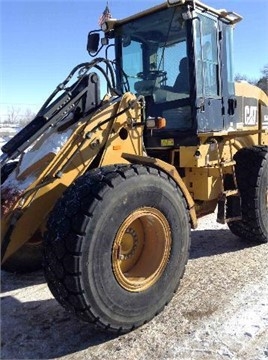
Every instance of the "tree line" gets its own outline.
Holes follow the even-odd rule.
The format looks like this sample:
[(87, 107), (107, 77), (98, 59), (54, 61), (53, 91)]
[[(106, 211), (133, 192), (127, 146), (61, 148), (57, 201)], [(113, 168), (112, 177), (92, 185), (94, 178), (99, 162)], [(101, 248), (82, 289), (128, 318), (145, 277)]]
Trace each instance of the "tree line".
[(31, 109), (27, 109), (23, 111), (18, 107), (12, 106), (11, 106), (7, 108), (7, 113), (1, 118), (0, 119), (0, 124), (3, 125), (8, 125), (12, 124), (13, 125), (17, 125), (21, 127), (26, 125), (34, 118), (36, 114)]
[(258, 79), (254, 79), (250, 78), (246, 75), (236, 74), (235, 79), (235, 81), (240, 81), (242, 80), (257, 86), (260, 88), (268, 95), (268, 64), (266, 64), (261, 71), (261, 77)]

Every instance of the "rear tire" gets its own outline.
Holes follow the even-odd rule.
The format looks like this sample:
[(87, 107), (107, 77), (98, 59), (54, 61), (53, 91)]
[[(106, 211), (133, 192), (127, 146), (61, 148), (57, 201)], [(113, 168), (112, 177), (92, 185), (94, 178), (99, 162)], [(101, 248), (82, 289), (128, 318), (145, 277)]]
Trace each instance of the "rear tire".
[(188, 259), (190, 236), (190, 223), (185, 201), (175, 182), (164, 173), (155, 169), (137, 165), (123, 165), (103, 168), (87, 173), (77, 180), (65, 193), (52, 212), (48, 222), (48, 231), (45, 237), (44, 248), (44, 263), (45, 275), (51, 292), (62, 305), (82, 319), (96, 324), (99, 328), (118, 333), (127, 332), (147, 322), (160, 312), (171, 299), (178, 286)]
[[(228, 225), (233, 234), (244, 239), (259, 243), (268, 243), (268, 146), (258, 146), (250, 148), (244, 148), (237, 152), (234, 157), (236, 164), (236, 174), (238, 186), (241, 196), (241, 204), (242, 220), (228, 223)], [(228, 206), (232, 206), (232, 203), (230, 199)]]

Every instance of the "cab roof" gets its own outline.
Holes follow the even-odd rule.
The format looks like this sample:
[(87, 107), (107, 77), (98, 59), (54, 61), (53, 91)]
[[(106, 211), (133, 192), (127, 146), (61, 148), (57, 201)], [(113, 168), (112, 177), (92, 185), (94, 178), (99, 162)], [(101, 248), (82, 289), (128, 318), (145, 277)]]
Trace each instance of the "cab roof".
[(116, 25), (122, 25), (129, 22), (143, 17), (164, 9), (171, 7), (177, 6), (188, 5), (195, 9), (199, 9), (201, 10), (217, 16), (218, 17), (225, 20), (228, 23), (232, 25), (242, 20), (242, 17), (238, 14), (231, 11), (228, 11), (224, 9), (216, 9), (209, 6), (199, 1), (195, 0), (167, 0), (166, 2), (156, 6), (150, 8), (121, 20), (116, 20)]

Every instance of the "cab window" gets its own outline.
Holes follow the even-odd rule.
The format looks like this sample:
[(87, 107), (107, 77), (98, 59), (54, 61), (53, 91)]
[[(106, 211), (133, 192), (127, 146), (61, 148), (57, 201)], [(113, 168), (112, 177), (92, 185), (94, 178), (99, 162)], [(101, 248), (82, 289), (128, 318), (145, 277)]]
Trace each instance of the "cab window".
[(196, 77), (197, 97), (210, 98), (218, 98), (220, 95), (219, 70), (219, 58), (218, 54), (217, 31), (217, 22), (213, 19), (205, 16), (199, 15), (198, 19), (195, 22), (195, 53)]

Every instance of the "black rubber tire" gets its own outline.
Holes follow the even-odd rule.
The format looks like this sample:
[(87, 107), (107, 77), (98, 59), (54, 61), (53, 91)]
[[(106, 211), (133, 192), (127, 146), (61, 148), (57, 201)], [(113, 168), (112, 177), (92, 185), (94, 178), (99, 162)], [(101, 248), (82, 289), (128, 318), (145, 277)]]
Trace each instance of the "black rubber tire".
[(42, 243), (33, 244), (31, 243), (26, 243), (15, 253), (10, 257), (1, 265), (1, 269), (8, 272), (17, 273), (27, 273), (39, 270), (42, 268), (43, 250)]
[[(243, 239), (258, 243), (268, 243), (268, 209), (267, 205), (268, 177), (268, 146), (255, 146), (250, 148), (244, 148), (237, 152), (234, 157), (236, 164), (236, 174), (238, 186), (241, 196), (241, 204), (242, 220), (227, 223), (233, 234)], [(232, 205), (231, 200), (228, 205), (227, 201), (227, 207)]]
[[(49, 218), (44, 244), (44, 268), (46, 280), (51, 291), (60, 304), (83, 320), (94, 323), (98, 328), (117, 333), (125, 333), (147, 322), (160, 312), (171, 299), (178, 288), (180, 280), (183, 275), (189, 254), (190, 238), (190, 221), (185, 199), (173, 180), (164, 173), (155, 169), (138, 165), (123, 165), (101, 168), (85, 174), (66, 190), (63, 196), (57, 203)], [(130, 292), (121, 287), (115, 278), (112, 267), (111, 248), (117, 232), (123, 221), (136, 209), (147, 206), (154, 207), (163, 213), (168, 221), (171, 231), (172, 243), (171, 250), (167, 264), (159, 280), (146, 290), (139, 292)]]

